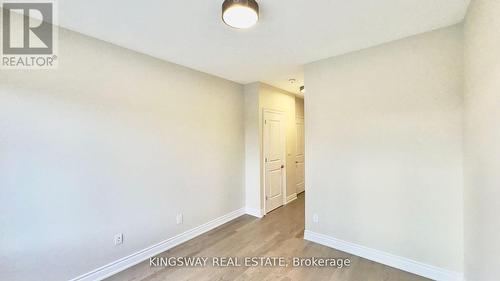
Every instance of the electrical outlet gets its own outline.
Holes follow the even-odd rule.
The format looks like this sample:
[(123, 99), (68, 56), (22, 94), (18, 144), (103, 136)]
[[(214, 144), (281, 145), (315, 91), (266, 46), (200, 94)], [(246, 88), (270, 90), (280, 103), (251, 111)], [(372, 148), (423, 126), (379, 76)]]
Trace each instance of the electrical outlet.
[(183, 223), (183, 215), (184, 214), (181, 213), (177, 214), (176, 218), (176, 222), (178, 225)]
[(114, 237), (114, 245), (116, 246), (122, 244), (123, 244), (123, 234), (119, 233), (121, 234), (116, 234)]
[(313, 221), (314, 223), (318, 223), (319, 222), (319, 218), (318, 214), (314, 213), (313, 216)]

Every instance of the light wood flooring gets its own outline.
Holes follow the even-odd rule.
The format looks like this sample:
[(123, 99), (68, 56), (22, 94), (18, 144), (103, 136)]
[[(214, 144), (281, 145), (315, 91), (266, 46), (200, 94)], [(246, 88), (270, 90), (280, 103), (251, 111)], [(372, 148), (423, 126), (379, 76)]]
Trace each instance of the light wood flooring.
[(270, 213), (261, 220), (247, 215), (238, 218), (224, 225), (159, 255), (159, 257), (238, 257), (242, 258), (247, 257), (316, 257), (349, 258), (352, 263), (350, 267), (341, 269), (331, 268), (279, 267), (239, 267), (221, 268), (208, 266), (203, 268), (151, 268), (148, 261), (141, 263), (107, 279), (109, 281), (130, 281), (201, 280), (272, 280), (289, 281), (293, 280), (302, 281), (310, 280), (315, 281), (329, 280), (342, 281), (414, 281), (429, 280), (424, 278), (358, 257), (307, 241), (303, 240), (304, 224), (304, 193), (295, 201)]

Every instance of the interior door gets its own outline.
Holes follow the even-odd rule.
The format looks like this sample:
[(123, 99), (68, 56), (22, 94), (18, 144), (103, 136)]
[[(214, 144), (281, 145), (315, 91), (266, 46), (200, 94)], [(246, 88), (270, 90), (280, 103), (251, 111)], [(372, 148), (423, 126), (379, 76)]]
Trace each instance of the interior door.
[(263, 143), (265, 174), (264, 183), (265, 181), (265, 193), (266, 199), (265, 208), (267, 213), (283, 205), (284, 192), (285, 144), (285, 130), (284, 115), (280, 113), (265, 111), (264, 114), (263, 139)]
[(296, 162), (295, 160), (296, 166), (296, 188), (297, 194), (303, 192), (305, 189), (305, 165), (304, 142), (304, 117), (296, 117), (296, 127), (297, 137), (296, 146), (297, 144), (296, 151)]

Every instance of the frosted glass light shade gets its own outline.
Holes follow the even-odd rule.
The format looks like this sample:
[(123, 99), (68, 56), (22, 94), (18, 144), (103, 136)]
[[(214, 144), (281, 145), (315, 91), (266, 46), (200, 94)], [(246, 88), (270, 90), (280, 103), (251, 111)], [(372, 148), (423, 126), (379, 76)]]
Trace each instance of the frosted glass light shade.
[(236, 28), (242, 29), (249, 28), (253, 26), (258, 22), (259, 18), (259, 8), (257, 2), (254, 0), (225, 0), (222, 7), (222, 18), (225, 23), (230, 26)]

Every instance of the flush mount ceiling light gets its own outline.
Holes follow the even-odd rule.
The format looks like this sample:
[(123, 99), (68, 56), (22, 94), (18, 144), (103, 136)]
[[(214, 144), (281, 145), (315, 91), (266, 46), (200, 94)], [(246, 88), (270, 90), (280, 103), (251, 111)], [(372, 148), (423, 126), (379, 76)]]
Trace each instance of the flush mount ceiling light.
[(259, 19), (259, 8), (258, 3), (254, 0), (225, 0), (222, 5), (222, 18), (225, 24), (232, 27), (242, 29), (249, 28), (256, 24)]

